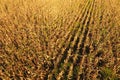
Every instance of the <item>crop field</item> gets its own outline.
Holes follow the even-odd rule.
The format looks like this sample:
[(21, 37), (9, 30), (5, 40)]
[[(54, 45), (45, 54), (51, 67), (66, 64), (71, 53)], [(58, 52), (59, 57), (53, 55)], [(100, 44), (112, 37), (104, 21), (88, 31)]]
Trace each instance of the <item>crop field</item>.
[(120, 80), (120, 0), (0, 0), (0, 80)]

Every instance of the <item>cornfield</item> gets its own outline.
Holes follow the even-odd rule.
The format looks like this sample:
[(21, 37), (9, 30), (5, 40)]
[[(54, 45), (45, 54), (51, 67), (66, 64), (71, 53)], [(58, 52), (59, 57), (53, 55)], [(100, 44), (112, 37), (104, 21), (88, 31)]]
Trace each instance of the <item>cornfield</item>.
[(0, 0), (0, 80), (120, 80), (120, 0)]

